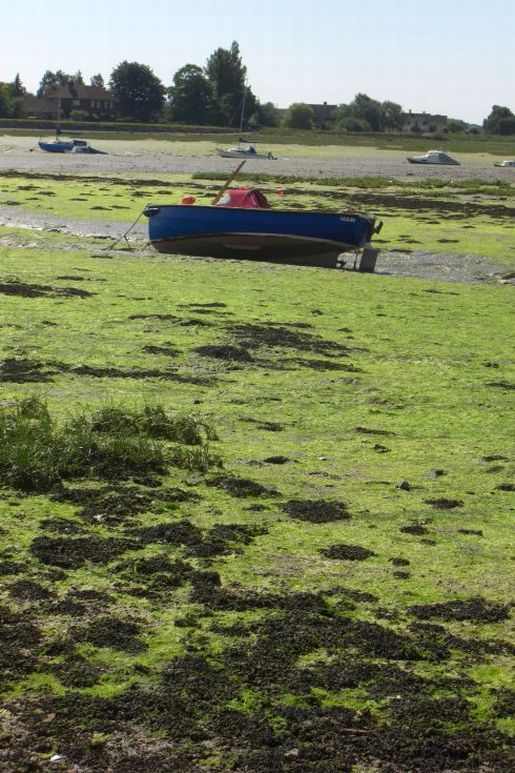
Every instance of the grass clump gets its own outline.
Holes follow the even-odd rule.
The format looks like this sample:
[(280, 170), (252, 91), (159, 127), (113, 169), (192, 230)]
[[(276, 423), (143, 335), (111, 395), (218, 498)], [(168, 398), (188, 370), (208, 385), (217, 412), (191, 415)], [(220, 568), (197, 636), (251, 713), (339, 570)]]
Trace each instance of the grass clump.
[(117, 433), (121, 432), (136, 433), (143, 433), (155, 439), (168, 440), (189, 445), (201, 445), (208, 440), (217, 440), (216, 434), (213, 428), (203, 420), (187, 415), (169, 415), (162, 405), (150, 406), (146, 405), (141, 411), (132, 411), (112, 406), (103, 407), (93, 415), (92, 428), (95, 432), (106, 433)]
[(63, 480), (82, 477), (97, 477), (109, 479), (123, 479), (133, 475), (153, 473), (166, 474), (168, 465), (188, 469), (207, 470), (214, 460), (209, 451), (208, 440), (215, 438), (215, 433), (209, 425), (190, 416), (168, 414), (162, 406), (146, 406), (142, 411), (124, 409), (113, 406), (102, 408), (89, 416), (83, 413), (57, 426), (45, 403), (38, 397), (33, 396), (18, 400), (14, 406), (0, 411), (0, 481), (5, 485), (27, 492), (44, 492), (53, 489)]

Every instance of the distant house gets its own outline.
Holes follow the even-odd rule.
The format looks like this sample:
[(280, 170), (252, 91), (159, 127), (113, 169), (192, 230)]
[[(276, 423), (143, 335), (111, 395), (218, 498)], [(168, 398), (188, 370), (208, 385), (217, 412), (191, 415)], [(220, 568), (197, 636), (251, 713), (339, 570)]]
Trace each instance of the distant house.
[(324, 102), (321, 104), (309, 104), (309, 106), (312, 110), (314, 115), (314, 123), (316, 128), (324, 129), (328, 123), (334, 120), (334, 115), (338, 105), (332, 105)]
[(402, 114), (402, 131), (439, 132), (444, 132), (447, 128), (447, 116), (443, 115), (430, 114), (425, 112), (421, 113), (413, 113), (411, 111)]
[(23, 114), (27, 117), (31, 118), (52, 120), (52, 109), (46, 98), (40, 98), (31, 94), (27, 94), (23, 97), (22, 106)]
[(23, 103), (24, 113), (29, 117), (57, 120), (66, 120), (70, 118), (73, 111), (80, 111), (87, 114), (89, 119), (110, 120), (116, 118), (115, 101), (110, 91), (100, 87), (71, 82), (51, 92), (42, 98), (31, 95), (25, 95)]

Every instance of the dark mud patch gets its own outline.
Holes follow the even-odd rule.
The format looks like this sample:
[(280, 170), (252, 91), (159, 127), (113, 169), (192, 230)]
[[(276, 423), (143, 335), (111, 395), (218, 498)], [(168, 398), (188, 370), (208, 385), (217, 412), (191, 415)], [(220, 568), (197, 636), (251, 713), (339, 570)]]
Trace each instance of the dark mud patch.
[(275, 455), (267, 457), (262, 461), (269, 464), (280, 465), (286, 464), (290, 462), (295, 462), (288, 457), (280, 455)]
[(181, 304), (180, 307), (183, 308), (201, 308), (210, 309), (223, 308), (227, 308), (227, 304), (220, 302), (211, 302), (209, 303), (199, 303)]
[(42, 563), (67, 569), (73, 569), (83, 566), (89, 562), (96, 564), (106, 564), (125, 551), (135, 547), (134, 543), (126, 539), (92, 537), (66, 538), (56, 538), (41, 536), (34, 539), (30, 546), (30, 552)]
[(8, 588), (9, 595), (14, 599), (22, 601), (46, 601), (54, 597), (54, 593), (40, 583), (27, 579), (21, 579), (10, 584)]
[(389, 563), (390, 563), (394, 566), (409, 566), (411, 562), (407, 559), (400, 557), (393, 557), (389, 559)]
[(361, 426), (355, 428), (356, 432), (360, 434), (380, 436), (392, 436), (396, 434), (391, 431), (386, 430), (369, 428)]
[(66, 655), (60, 662), (53, 663), (51, 671), (64, 686), (78, 689), (91, 687), (99, 682), (106, 670), (105, 667), (93, 664), (90, 660), (76, 653)]
[(154, 313), (156, 314), (134, 314), (129, 316), (128, 319), (133, 320), (138, 320), (155, 319), (167, 321), (179, 321), (182, 319), (176, 315), (170, 314)]
[(110, 607), (113, 600), (111, 596), (106, 592), (92, 589), (79, 589), (69, 591), (65, 596), (54, 601), (51, 606), (52, 612), (56, 614), (82, 618), (89, 617), (103, 613)]
[(163, 523), (148, 527), (135, 529), (131, 533), (138, 537), (142, 544), (164, 544), (171, 545), (181, 548), (187, 556), (208, 559), (212, 557), (241, 552), (243, 546), (250, 545), (257, 537), (268, 533), (268, 528), (261, 526), (238, 524), (216, 524), (209, 529), (203, 530), (186, 520), (173, 523)]
[(26, 570), (26, 565), (23, 563), (10, 560), (0, 560), (0, 577), (4, 576), (15, 575), (23, 574)]
[(164, 345), (160, 346), (154, 345), (145, 345), (142, 349), (145, 353), (155, 355), (163, 355), (172, 357), (176, 357), (180, 352), (177, 348), (171, 345)]
[(508, 688), (500, 688), (498, 696), (495, 706), (495, 709), (498, 716), (503, 717), (511, 717), (515, 716), (515, 689), (506, 687)]
[(23, 297), (28, 298), (38, 298), (47, 297), (56, 298), (69, 297), (86, 298), (91, 297), (96, 294), (89, 291), (76, 288), (58, 288), (46, 285), (32, 284), (21, 282), (13, 279), (12, 281), (0, 283), (0, 293), (6, 295)]
[(133, 320), (151, 320), (168, 321), (177, 326), (182, 327), (208, 327), (212, 326), (212, 323), (202, 319), (180, 317), (172, 314), (158, 313), (151, 313), (147, 314), (134, 314), (129, 316), (128, 319)]
[(279, 432), (284, 431), (284, 426), (278, 422), (267, 421), (263, 421), (249, 417), (245, 416), (241, 416), (240, 420), (245, 422), (254, 424), (259, 429), (270, 432)]
[(494, 487), (496, 488), (495, 489), (500, 491), (513, 492), (515, 491), (515, 483), (507, 482), (503, 482)]
[(335, 362), (330, 360), (310, 359), (297, 358), (295, 359), (289, 358), (282, 361), (282, 366), (287, 368), (290, 364), (298, 367), (302, 367), (322, 372), (327, 371), (362, 372), (360, 368), (352, 364), (346, 364)]
[(198, 347), (193, 350), (203, 357), (209, 357), (223, 360), (231, 362), (252, 362), (253, 358), (248, 350), (244, 348), (226, 345), (207, 345)]
[(375, 444), (372, 450), (373, 450), (377, 453), (388, 453), (392, 450), (382, 444)]
[(400, 528), (399, 531), (405, 533), (415, 536), (419, 536), (424, 535), (429, 533), (429, 530), (423, 525), (419, 523), (412, 523), (414, 524), (409, 524)]
[(227, 327), (228, 332), (236, 338), (242, 346), (254, 350), (261, 347), (286, 349), (292, 349), (319, 354), (331, 354), (341, 356), (347, 356), (350, 350), (347, 346), (333, 341), (327, 341), (314, 334), (299, 331), (296, 325), (288, 323), (273, 323), (269, 325), (245, 324), (231, 325)]
[[(245, 610), (259, 607), (273, 610), (274, 614), (259, 619), (224, 622), (212, 616), (211, 632), (231, 639), (231, 645), (214, 653), (202, 650), (201, 638), (185, 639), (186, 653), (169, 662), (152, 685), (134, 684), (120, 696), (101, 698), (74, 691), (62, 696), (45, 695), (8, 704), (12, 718), (8, 747), (2, 746), (0, 760), (10, 760), (7, 769), (44, 771), (44, 762), (27, 767), (31, 749), (57, 749), (70, 761), (80, 759), (81, 765), (95, 771), (111, 770), (115, 773), (179, 773), (204, 769), (207, 753), (214, 762), (213, 770), (226, 771), (229, 755), (232, 769), (249, 773), (280, 771), (349, 773), (370, 767), (390, 773), (435, 773), (488, 770), (505, 773), (511, 770), (509, 741), (491, 725), (476, 720), (473, 705), (461, 693), (471, 686), (462, 676), (440, 674), (434, 681), (415, 673), (412, 663), (446, 659), (454, 643), (440, 627), (417, 623), (403, 636), (385, 626), (334, 613), (320, 594), (301, 593), (285, 596), (223, 588), (215, 572), (193, 575), (195, 601), (206, 606), (206, 616), (214, 610)], [(91, 624), (73, 627), (74, 638), (97, 647), (110, 646), (138, 655), (142, 630), (138, 622), (103, 617)], [(361, 708), (337, 705), (340, 692), (355, 689), (364, 698)], [(77, 672), (75, 655), (68, 651), (63, 658)], [(149, 749), (149, 738), (159, 739), (160, 747)], [(322, 652), (329, 656), (323, 660), (305, 657)], [(197, 614), (183, 624), (195, 628)], [(498, 701), (502, 711), (506, 694), (500, 691)], [(98, 737), (110, 736), (109, 743), (99, 743)], [(435, 640), (438, 646), (426, 649)]]
[(69, 632), (70, 638), (76, 642), (86, 642), (96, 647), (107, 647), (135, 654), (140, 653), (147, 649), (147, 645), (138, 638), (142, 632), (142, 628), (135, 622), (128, 620), (123, 620), (110, 615), (97, 618), (89, 623), (72, 627)]
[(74, 375), (97, 378), (106, 378), (119, 379), (130, 378), (138, 380), (144, 380), (153, 378), (180, 383), (191, 384), (202, 386), (210, 386), (217, 382), (214, 377), (188, 376), (180, 374), (174, 371), (165, 371), (153, 369), (133, 369), (123, 370), (113, 367), (102, 367), (83, 365), (69, 368), (69, 372)]
[(103, 522), (112, 525), (123, 523), (134, 516), (145, 512), (160, 513), (164, 511), (175, 510), (179, 503), (198, 501), (200, 498), (198, 494), (177, 488), (149, 488), (129, 484), (125, 485), (121, 484), (94, 488), (79, 487), (71, 488), (62, 488), (51, 496), (53, 501), (70, 503), (78, 507), (81, 517), (89, 523)]
[(117, 570), (123, 577), (143, 584), (142, 590), (136, 594), (147, 597), (178, 588), (186, 583), (190, 578), (195, 568), (181, 560), (171, 560), (165, 553), (147, 558), (143, 558), (130, 562), (123, 562), (117, 566)]
[(290, 500), (282, 506), (283, 511), (293, 518), (299, 520), (312, 523), (326, 523), (335, 521), (346, 520), (351, 517), (346, 504), (340, 501), (318, 500)]
[(243, 553), (242, 546), (251, 545), (258, 536), (266, 535), (268, 531), (267, 527), (241, 524), (215, 524), (205, 535), (202, 546), (197, 546), (194, 556), (206, 558), (213, 556), (220, 556), (232, 553)]
[[(86, 531), (80, 524), (73, 520), (67, 518), (55, 517), (43, 519), (40, 523), (40, 528), (45, 531), (55, 532), (60, 534), (73, 535), (82, 534)], [(59, 502), (64, 500), (55, 500)]]
[(371, 557), (377, 555), (372, 551), (357, 545), (337, 544), (333, 544), (320, 550), (321, 555), (327, 558), (332, 559), (354, 561), (363, 561)]
[(0, 639), (2, 643), (0, 647), (0, 665), (1, 681), (13, 681), (21, 678), (31, 672), (37, 665), (36, 649), (41, 641), (42, 635), (37, 625), (32, 621), (28, 612), (21, 612), (10, 609), (7, 605), (3, 604), (0, 608)]
[(206, 485), (218, 488), (237, 498), (258, 497), (264, 496), (273, 497), (279, 496), (279, 492), (275, 489), (264, 485), (252, 480), (229, 475), (219, 475), (206, 482)]
[(0, 365), (0, 382), (21, 383), (41, 383), (53, 381), (53, 376), (59, 373), (60, 365), (56, 371), (49, 363), (44, 363), (23, 358), (6, 358)]
[(462, 500), (442, 498), (437, 498), (431, 499), (424, 500), (426, 504), (429, 504), (439, 509), (454, 509), (458, 507), (462, 507), (464, 503)]
[(515, 389), (515, 383), (511, 382), (503, 381), (498, 381), (494, 382), (487, 382), (486, 385), (487, 386), (495, 388), (499, 388), (505, 390), (511, 390)]
[(437, 618), (449, 621), (456, 620), (478, 622), (497, 622), (508, 619), (511, 606), (488, 601), (480, 597), (476, 597), (464, 600), (457, 600), (441, 603), (414, 605), (407, 610), (419, 619), (424, 620)]

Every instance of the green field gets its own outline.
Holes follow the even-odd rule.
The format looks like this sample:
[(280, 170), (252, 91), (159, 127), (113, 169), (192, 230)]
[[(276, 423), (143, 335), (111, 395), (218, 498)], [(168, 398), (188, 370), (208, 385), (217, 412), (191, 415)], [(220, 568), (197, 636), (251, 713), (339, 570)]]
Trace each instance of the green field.
[[(0, 696), (0, 769), (10, 771), (84, 770), (89, 771), (364, 773), (508, 773), (513, 732), (512, 528), (515, 459), (513, 439), (513, 285), (499, 283), (461, 284), (305, 268), (160, 256), (147, 251), (112, 249), (107, 241), (0, 227), (0, 594)], [(275, 205), (357, 207), (378, 212), (385, 222), (379, 247), (398, 250), (419, 237), (425, 249), (491, 256), (508, 275), (515, 269), (512, 184), (438, 184), (368, 180), (287, 181), (281, 198), (274, 177), (258, 180)], [(133, 221), (148, 200), (191, 192), (209, 200), (221, 181), (163, 176), (163, 180), (91, 179), (1, 175), (0, 199), (23, 211), (79, 219)]]

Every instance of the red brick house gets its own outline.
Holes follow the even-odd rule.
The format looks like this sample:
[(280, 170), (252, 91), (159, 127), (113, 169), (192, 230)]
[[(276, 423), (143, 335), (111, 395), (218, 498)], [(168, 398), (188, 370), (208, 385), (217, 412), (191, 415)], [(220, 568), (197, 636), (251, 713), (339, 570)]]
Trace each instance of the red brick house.
[(88, 119), (112, 120), (116, 117), (115, 102), (111, 92), (102, 87), (90, 86), (80, 83), (71, 82), (51, 92), (41, 99), (28, 94), (24, 99), (24, 112), (29, 116), (54, 120), (69, 120), (73, 111), (80, 111), (87, 114)]

